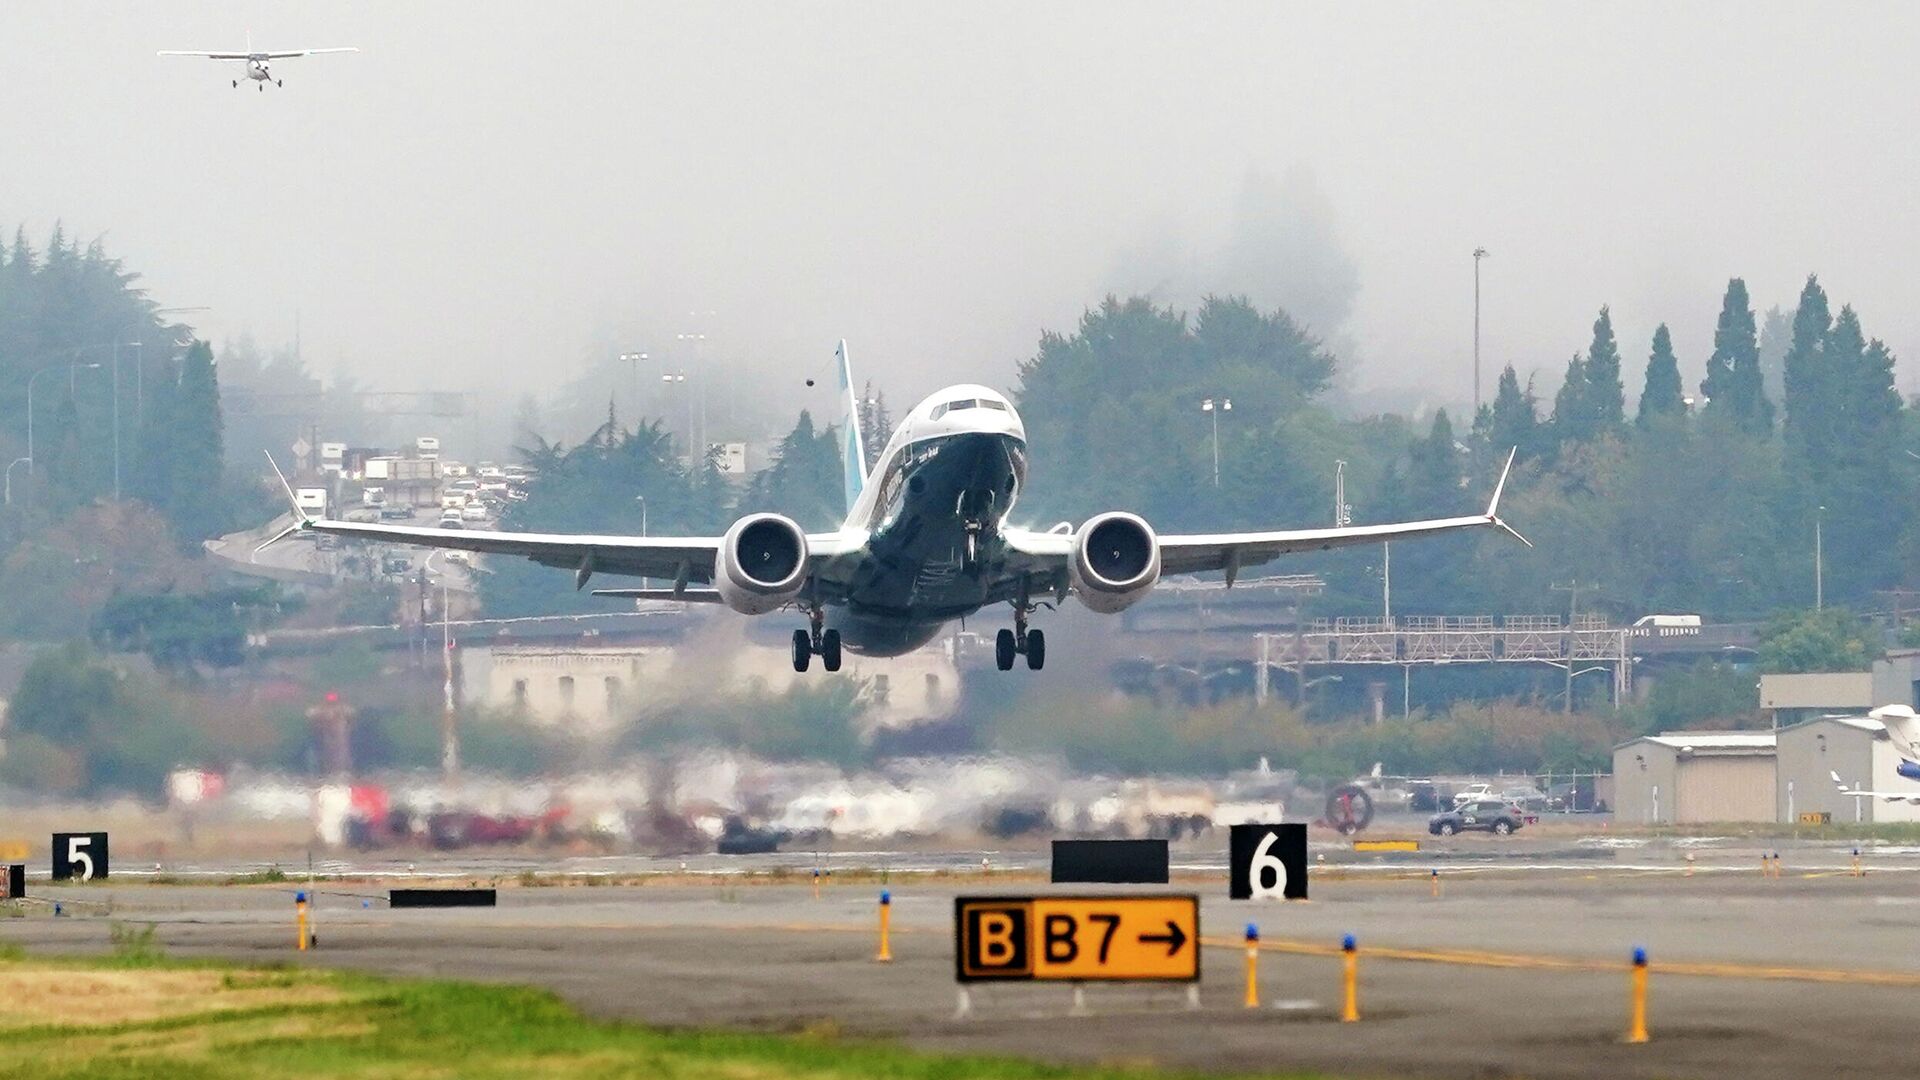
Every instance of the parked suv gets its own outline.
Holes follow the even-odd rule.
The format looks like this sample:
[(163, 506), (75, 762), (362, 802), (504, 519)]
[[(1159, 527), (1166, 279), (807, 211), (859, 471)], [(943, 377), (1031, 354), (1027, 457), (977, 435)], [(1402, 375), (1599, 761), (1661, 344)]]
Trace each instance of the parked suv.
[(1506, 836), (1532, 821), (1517, 805), (1497, 799), (1477, 799), (1462, 804), (1450, 811), (1434, 815), (1429, 822), (1429, 832), (1443, 837), (1467, 830), (1484, 830)]

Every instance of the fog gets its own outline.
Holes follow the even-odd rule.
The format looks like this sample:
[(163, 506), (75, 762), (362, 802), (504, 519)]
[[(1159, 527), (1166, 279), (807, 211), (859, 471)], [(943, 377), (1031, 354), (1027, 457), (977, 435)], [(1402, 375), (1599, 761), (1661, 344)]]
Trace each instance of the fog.
[[(1920, 354), (1920, 222), (1915, 213), (1918, 12), (1905, 5), (1212, 5), (965, 5), (291, 4), (7, 4), (0, 23), (0, 223), (24, 222), (37, 245), (56, 219), (127, 260), (162, 304), (212, 307), (191, 320), (216, 342), (247, 332), (268, 343), (299, 337), (309, 366), (381, 389), (480, 389), (503, 412), (520, 392), (545, 393), (632, 348), (781, 402), (805, 400), (793, 371), (824, 369), (836, 338), (850, 338), (863, 371), (900, 401), (961, 378), (1009, 384), (1043, 328), (1065, 329), (1106, 291), (1142, 291), (1179, 305), (1216, 290), (1288, 306), (1341, 349), (1345, 389), (1375, 402), (1456, 404), (1471, 397), (1472, 249), (1484, 244), (1485, 388), (1507, 361), (1553, 385), (1603, 302), (1612, 304), (1632, 394), (1654, 325), (1669, 320), (1688, 383), (1698, 381), (1727, 277), (1746, 276), (1758, 307), (1790, 303), (1810, 270), (1907, 361)], [(359, 45), (361, 54), (277, 61), (284, 88), (228, 87), (231, 66), (153, 54), (156, 49), (239, 49), (250, 30), (255, 48)]]

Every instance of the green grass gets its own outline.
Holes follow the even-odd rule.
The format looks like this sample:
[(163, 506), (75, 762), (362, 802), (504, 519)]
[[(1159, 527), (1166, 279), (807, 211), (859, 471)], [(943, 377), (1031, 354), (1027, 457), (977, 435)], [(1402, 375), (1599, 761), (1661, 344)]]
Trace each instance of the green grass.
[[(99, 972), (137, 1000), (152, 1019), (102, 1024), (82, 1015), (67, 1023), (0, 1024), (0, 1076), (31, 1075), (40, 1080), (166, 1076), (183, 1079), (447, 1076), (482, 1078), (661, 1077), (676, 1080), (854, 1080), (860, 1078), (947, 1080), (1136, 1080), (1180, 1075), (1133, 1067), (1060, 1067), (1002, 1058), (927, 1055), (882, 1042), (843, 1038), (830, 1022), (791, 1036), (711, 1031), (670, 1031), (588, 1020), (545, 991), (436, 981), (409, 981), (310, 969), (246, 969), (145, 958), (137, 971), (108, 960), (0, 960), (0, 1021), (7, 1021), (12, 994), (31, 980)], [(217, 981), (178, 985), (183, 973), (221, 971)]]

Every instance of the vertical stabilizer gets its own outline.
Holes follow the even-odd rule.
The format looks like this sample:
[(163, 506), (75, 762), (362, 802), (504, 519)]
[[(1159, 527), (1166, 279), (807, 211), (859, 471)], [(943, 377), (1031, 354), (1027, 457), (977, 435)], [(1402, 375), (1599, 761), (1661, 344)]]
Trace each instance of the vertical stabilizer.
[(866, 477), (866, 464), (862, 437), (860, 407), (851, 372), (847, 343), (843, 338), (839, 343), (836, 358), (837, 373), (845, 409), (840, 419), (845, 511), (850, 516), (865, 487)]
[(1920, 716), (1912, 708), (1902, 705), (1881, 706), (1868, 713), (1869, 717), (1882, 722), (1896, 751), (1902, 757), (1910, 761), (1920, 760)]

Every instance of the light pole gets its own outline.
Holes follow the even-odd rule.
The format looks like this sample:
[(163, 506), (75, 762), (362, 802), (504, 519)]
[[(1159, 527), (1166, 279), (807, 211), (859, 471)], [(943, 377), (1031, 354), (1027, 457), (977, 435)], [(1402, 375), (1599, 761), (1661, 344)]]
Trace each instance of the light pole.
[(649, 358), (649, 354), (643, 351), (619, 353), (618, 360), (622, 363), (626, 363), (632, 365), (632, 378), (634, 399), (630, 406), (633, 410), (636, 425), (638, 425), (640, 405), (640, 365)]
[(1490, 254), (1484, 247), (1476, 246), (1472, 253), (1474, 272), (1474, 315), (1473, 338), (1473, 395), (1474, 413), (1477, 418), (1481, 403), (1480, 340), (1481, 306), (1480, 302), (1481, 292), (1480, 262)]
[(1214, 398), (1208, 397), (1201, 404), (1201, 410), (1211, 416), (1212, 425), (1213, 484), (1217, 489), (1220, 484), (1219, 430), (1218, 425), (1220, 413), (1230, 411), (1232, 407), (1231, 398), (1221, 397), (1217, 404)]
[[(645, 495), (639, 495), (635, 497), (640, 506), (641, 520), (641, 535), (644, 540), (648, 534), (647, 501)], [(642, 589), (649, 587), (649, 579), (643, 575), (642, 582)]]
[(1815, 590), (1816, 612), (1823, 610), (1823, 529), (1824, 505), (1817, 506), (1815, 536)]
[(37, 467), (34, 452), (33, 398), (34, 385), (42, 375), (65, 368), (69, 370), (70, 378), (70, 394), (72, 393), (71, 382), (73, 372), (78, 369), (100, 369), (100, 363), (78, 364), (77, 359), (64, 364), (51, 365), (35, 372), (28, 380), (28, 390), (27, 459), (30, 476), (37, 474)]
[[(690, 343), (693, 350), (695, 365), (703, 368), (703, 373), (707, 371), (704, 359), (704, 343), (707, 338), (705, 333), (676, 333), (676, 340)], [(704, 405), (705, 389), (707, 384), (704, 380), (700, 385), (701, 408), (700, 412), (701, 432), (698, 441), (704, 454), (705, 432), (705, 414)], [(693, 430), (693, 401), (691, 392), (689, 398), (689, 440), (690, 448), (696, 442)], [(691, 312), (690, 315), (699, 316), (701, 312)], [(707, 315), (714, 314), (708, 311)]]
[[(687, 403), (688, 415), (688, 424), (686, 440), (689, 467), (691, 468), (694, 457), (693, 447), (694, 439), (694, 408), (691, 394), (689, 394)], [(662, 383), (669, 387), (678, 386), (684, 387), (687, 380), (687, 375), (683, 372), (663, 373), (661, 377)]]

